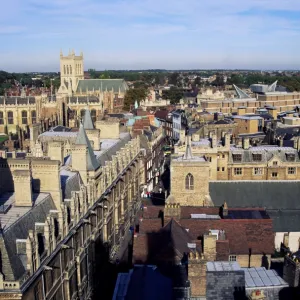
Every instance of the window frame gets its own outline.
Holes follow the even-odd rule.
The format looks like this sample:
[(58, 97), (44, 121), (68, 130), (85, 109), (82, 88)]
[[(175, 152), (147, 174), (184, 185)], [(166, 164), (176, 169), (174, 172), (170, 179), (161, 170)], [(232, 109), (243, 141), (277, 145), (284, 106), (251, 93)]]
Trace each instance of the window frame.
[(288, 167), (287, 171), (288, 173), (288, 175), (296, 175), (296, 167)]
[(237, 255), (229, 255), (228, 261), (231, 262), (236, 262), (237, 260)]
[(194, 190), (194, 176), (190, 173), (188, 173), (185, 178), (185, 189), (188, 190)]
[(264, 171), (263, 173), (263, 168), (261, 167), (254, 167), (253, 173), (255, 176), (259, 176), (263, 175)]
[(237, 168), (234, 168), (234, 174), (235, 176), (239, 176), (243, 175), (243, 168), (239, 167), (235, 167)]

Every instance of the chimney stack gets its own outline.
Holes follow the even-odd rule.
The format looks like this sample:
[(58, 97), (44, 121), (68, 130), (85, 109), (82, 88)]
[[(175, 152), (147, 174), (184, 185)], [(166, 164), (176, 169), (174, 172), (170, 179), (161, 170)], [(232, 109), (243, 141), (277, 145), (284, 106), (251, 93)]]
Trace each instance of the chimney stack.
[(31, 174), (29, 170), (15, 170), (13, 173), (14, 186), (15, 204), (17, 206), (22, 206), (31, 207), (32, 205), (32, 185)]

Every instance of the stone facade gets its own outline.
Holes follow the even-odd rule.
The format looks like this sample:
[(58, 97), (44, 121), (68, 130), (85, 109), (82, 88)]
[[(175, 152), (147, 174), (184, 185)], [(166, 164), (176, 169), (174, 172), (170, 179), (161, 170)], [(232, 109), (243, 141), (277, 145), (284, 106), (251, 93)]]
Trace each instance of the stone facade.
[[(123, 253), (129, 229), (135, 222), (135, 216), (140, 208), (140, 186), (144, 184), (143, 165), (141, 158), (139, 138), (131, 139), (128, 133), (119, 133), (119, 139), (109, 138), (99, 140), (103, 143), (102, 151), (93, 150), (83, 125), (75, 135), (76, 140), (69, 140), (55, 141), (55, 133), (52, 140), (42, 142), (49, 147), (43, 157), (29, 157), (22, 159), (14, 159), (0, 158), (0, 188), (2, 203), (12, 203), (2, 207), (8, 210), (3, 213), (6, 218), (1, 218), (2, 227), (0, 236), (1, 260), (0, 299), (91, 299), (96, 289), (104, 283), (100, 279), (103, 259), (115, 259)], [(67, 145), (69, 153), (65, 150)], [(15, 248), (15, 253), (10, 251)]]
[[(294, 142), (294, 147), (268, 146), (251, 147), (248, 137), (236, 145), (231, 144), (231, 138), (230, 134), (225, 134), (219, 141), (214, 134), (210, 134), (210, 138), (199, 139), (198, 135), (191, 135), (191, 150), (194, 156), (204, 156), (208, 162), (209, 168), (209, 180), (218, 180), (300, 180), (300, 161), (298, 151), (299, 140), (297, 137)], [(184, 154), (186, 147), (185, 143), (179, 142), (175, 147), (175, 151), (176, 157)]]

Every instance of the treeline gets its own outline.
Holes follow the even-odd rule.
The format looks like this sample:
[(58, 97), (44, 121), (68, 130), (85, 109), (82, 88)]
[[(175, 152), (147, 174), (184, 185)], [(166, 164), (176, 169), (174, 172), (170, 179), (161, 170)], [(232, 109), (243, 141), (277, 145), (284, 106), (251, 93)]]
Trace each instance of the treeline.
[(227, 82), (224, 82), (224, 76), (218, 73), (216, 80), (211, 84), (217, 86), (221, 86), (234, 84), (240, 87), (244, 88), (248, 88), (250, 85), (260, 83), (269, 85), (277, 81), (277, 85), (281, 86), (286, 87), (289, 92), (300, 91), (300, 74), (298, 73), (289, 75), (278, 73), (273, 74), (275, 75), (268, 74), (254, 73), (249, 74), (232, 74), (229, 78), (228, 76)]
[(11, 73), (3, 71), (0, 71), (0, 95), (4, 95), (6, 89), (9, 89), (17, 85), (32, 87), (38, 88), (45, 87), (49, 88), (51, 85), (51, 81), (54, 88), (59, 88), (60, 84), (60, 79), (58, 75), (54, 74), (46, 74), (42, 76), (42, 77), (35, 80), (32, 79), (34, 75), (33, 74), (23, 73)]

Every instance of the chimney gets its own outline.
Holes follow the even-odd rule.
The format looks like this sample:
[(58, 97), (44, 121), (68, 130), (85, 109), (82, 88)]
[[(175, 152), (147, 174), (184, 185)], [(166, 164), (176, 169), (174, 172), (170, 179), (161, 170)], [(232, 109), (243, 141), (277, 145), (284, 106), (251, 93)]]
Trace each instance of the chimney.
[(15, 202), (15, 206), (22, 206), (31, 207), (32, 205), (32, 185), (31, 174), (29, 170), (16, 170), (13, 172), (14, 188)]
[(249, 143), (250, 145), (249, 138), (243, 138), (243, 149), (248, 150), (250, 146)]
[(212, 148), (216, 148), (217, 146), (217, 137), (215, 133), (214, 132), (211, 136), (211, 146)]
[(216, 243), (217, 237), (210, 232), (208, 233), (210, 234), (205, 234), (203, 238), (204, 243), (203, 246), (203, 251), (206, 258), (210, 261), (215, 261), (216, 259)]
[(61, 142), (53, 142), (55, 141), (48, 143), (48, 155), (51, 159), (52, 160), (57, 160), (61, 162), (62, 165), (64, 162), (64, 151), (63, 146)]
[(207, 261), (204, 255), (197, 252), (197, 249), (195, 252), (191, 252), (189, 253), (188, 262), (188, 280), (190, 281), (191, 285), (191, 296), (196, 298), (205, 297), (206, 295), (206, 267)]

